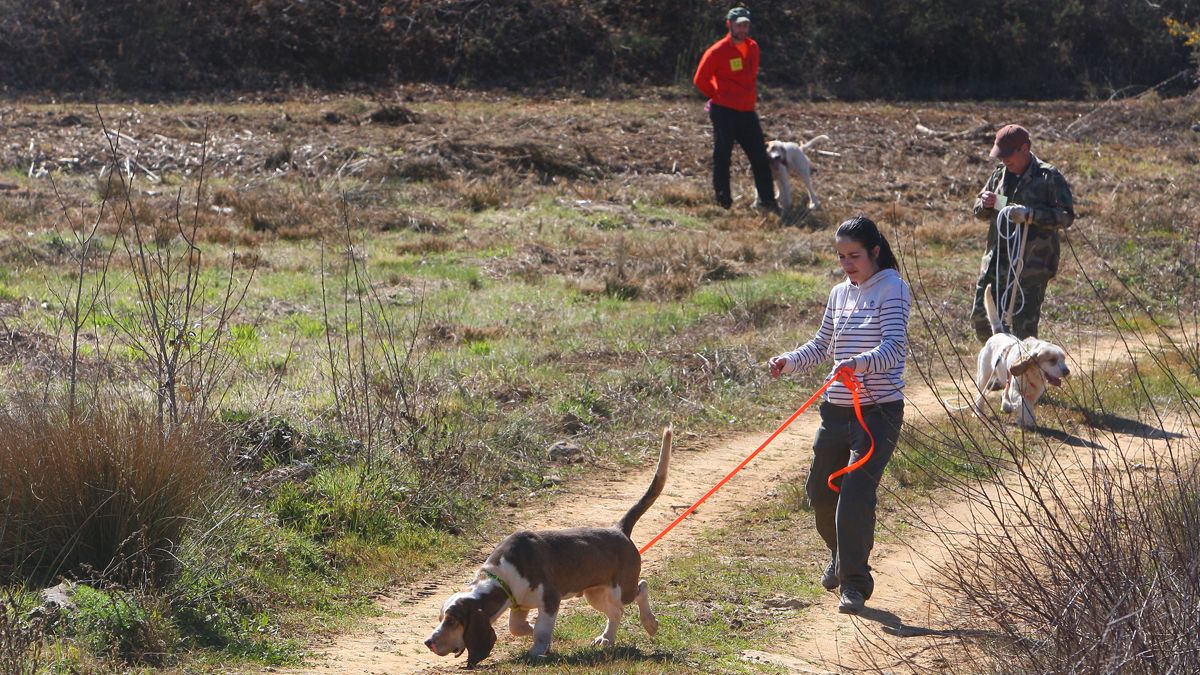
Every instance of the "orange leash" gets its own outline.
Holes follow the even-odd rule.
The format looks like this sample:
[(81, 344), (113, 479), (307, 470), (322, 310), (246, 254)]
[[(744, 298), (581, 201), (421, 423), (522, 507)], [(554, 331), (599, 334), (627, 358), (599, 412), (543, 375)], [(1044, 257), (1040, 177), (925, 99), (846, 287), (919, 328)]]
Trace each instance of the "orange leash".
[(874, 439), (863, 417), (859, 395), (861, 383), (852, 373), (840, 378), (851, 392), (855, 413), (860, 424), (870, 440), (870, 444), (866, 453), (857, 461), (830, 474), (827, 480), (828, 487), (836, 493), (840, 493), (840, 488), (834, 485), (834, 479), (849, 473), (863, 466), (872, 456), (875, 445)]
[(831, 474), (828, 480), (828, 486), (836, 492), (841, 492), (832, 482), (835, 478), (850, 472), (862, 466), (870, 457), (874, 449), (874, 440), (862, 416), (859, 395), (861, 383), (850, 369), (845, 368), (836, 372), (803, 404), (784, 422), (755, 450), (727, 475), (640, 549), (639, 553), (643, 554), (739, 472), (776, 438), (782, 432), (829, 388), (836, 379), (842, 381), (851, 392), (856, 414), (860, 423), (871, 441), (868, 451), (860, 460)]

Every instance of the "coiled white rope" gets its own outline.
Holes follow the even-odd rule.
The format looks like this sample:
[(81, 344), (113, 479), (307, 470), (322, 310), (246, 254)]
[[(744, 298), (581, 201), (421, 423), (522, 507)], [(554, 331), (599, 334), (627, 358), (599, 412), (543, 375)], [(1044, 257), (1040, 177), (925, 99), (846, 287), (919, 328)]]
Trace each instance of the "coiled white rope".
[(1023, 290), (1019, 282), (1023, 267), (1023, 250), (1027, 239), (1028, 225), (1023, 222), (1019, 223), (1010, 218), (1011, 212), (1016, 208), (1025, 209), (1017, 205), (1008, 205), (999, 211), (996, 221), (998, 235), (995, 255), (999, 256), (1002, 250), (1006, 255), (1007, 263), (1003, 271), (999, 260), (996, 260), (995, 281), (994, 288), (997, 295), (997, 304), (1001, 311), (1002, 319), (1007, 329), (1012, 330), (1012, 317), (1024, 308), (1025, 299)]

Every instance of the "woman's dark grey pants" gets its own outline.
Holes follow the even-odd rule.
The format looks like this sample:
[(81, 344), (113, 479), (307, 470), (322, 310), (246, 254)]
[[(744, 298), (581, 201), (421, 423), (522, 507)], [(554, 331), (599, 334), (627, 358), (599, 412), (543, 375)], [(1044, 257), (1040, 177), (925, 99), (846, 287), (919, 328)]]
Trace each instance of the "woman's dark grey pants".
[(870, 442), (857, 419), (853, 407), (838, 406), (825, 401), (820, 406), (821, 424), (814, 440), (814, 457), (805, 489), (814, 512), (818, 532), (836, 558), (836, 569), (842, 586), (857, 588), (867, 599), (872, 595), (874, 584), (868, 561), (873, 546), (876, 517), (877, 489), (884, 470), (896, 447), (903, 418), (904, 401), (862, 406), (863, 416), (875, 440), (875, 448), (870, 459), (864, 466), (835, 480), (841, 490), (840, 494), (831, 490), (826, 481), (830, 474), (861, 458)]

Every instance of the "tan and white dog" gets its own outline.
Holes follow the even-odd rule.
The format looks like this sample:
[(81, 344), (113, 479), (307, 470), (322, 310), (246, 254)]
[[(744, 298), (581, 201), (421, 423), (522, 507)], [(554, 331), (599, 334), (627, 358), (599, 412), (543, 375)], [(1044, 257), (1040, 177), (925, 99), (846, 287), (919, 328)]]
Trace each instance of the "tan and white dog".
[(980, 415), (986, 394), (994, 381), (1003, 389), (1001, 408), (1006, 413), (1017, 412), (1017, 424), (1025, 428), (1032, 428), (1036, 424), (1033, 408), (1045, 391), (1048, 385), (1061, 386), (1062, 380), (1070, 375), (1065, 351), (1055, 344), (1033, 337), (1022, 340), (1011, 334), (1004, 332), (990, 284), (984, 293), (984, 306), (994, 334), (979, 351), (975, 382), (980, 392), (971, 407)]
[(819, 209), (819, 203), (812, 185), (812, 165), (805, 152), (820, 140), (828, 140), (827, 135), (819, 135), (802, 145), (796, 143), (776, 140), (771, 141), (766, 145), (771, 171), (778, 189), (778, 201), (785, 211), (789, 210), (793, 204), (792, 190), (789, 178), (789, 174), (795, 174), (804, 184), (808, 194), (808, 209)]
[[(583, 595), (591, 606), (608, 617), (605, 629), (592, 643), (597, 646), (612, 645), (625, 606), (637, 600), (641, 625), (653, 637), (659, 626), (649, 604), (647, 582), (639, 579), (642, 556), (630, 536), (634, 525), (657, 498), (665, 485), (672, 443), (672, 428), (664, 429), (658, 466), (649, 488), (613, 528), (583, 527), (544, 531), (519, 531), (506, 538), (494, 549), (467, 590), (448, 597), (440, 611), (439, 624), (423, 644), (439, 656), (468, 654), (468, 668), (488, 657), (497, 639), (492, 625), (507, 608), (510, 632), (516, 636), (534, 635), (530, 655), (541, 656), (548, 651), (561, 600)], [(526, 617), (531, 610), (537, 609), (536, 625), (530, 626)]]

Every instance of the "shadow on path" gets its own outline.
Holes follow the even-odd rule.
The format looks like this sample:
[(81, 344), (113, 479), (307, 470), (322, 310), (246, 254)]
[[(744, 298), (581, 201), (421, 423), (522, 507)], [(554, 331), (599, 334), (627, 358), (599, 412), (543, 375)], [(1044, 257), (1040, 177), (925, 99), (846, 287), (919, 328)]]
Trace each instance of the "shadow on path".
[(957, 638), (995, 639), (1007, 640), (1011, 637), (999, 632), (975, 629), (957, 628), (938, 629), (906, 624), (898, 615), (886, 610), (867, 606), (858, 616), (882, 624), (882, 632), (899, 637), (920, 637), (935, 636)]

